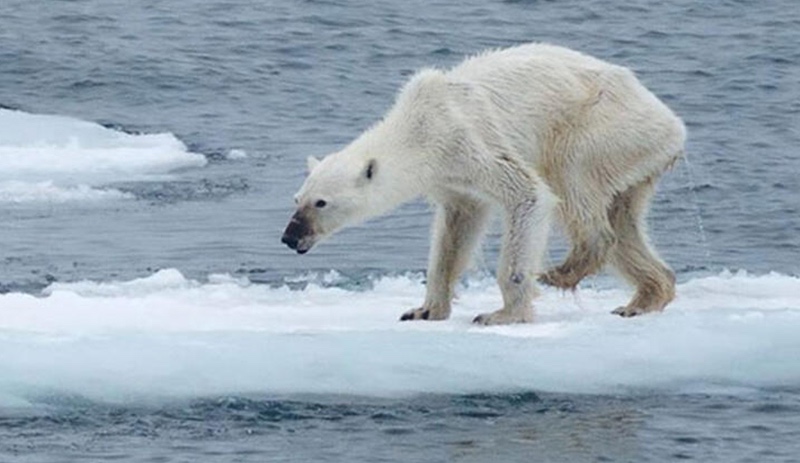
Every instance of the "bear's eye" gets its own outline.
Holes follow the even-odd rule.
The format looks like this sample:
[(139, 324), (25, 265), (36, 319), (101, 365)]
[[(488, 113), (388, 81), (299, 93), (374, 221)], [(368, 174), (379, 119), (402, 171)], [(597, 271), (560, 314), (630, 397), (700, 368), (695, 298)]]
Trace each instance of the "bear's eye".
[(327, 204), (328, 203), (324, 200), (321, 199), (316, 201), (315, 206), (317, 208), (324, 208)]

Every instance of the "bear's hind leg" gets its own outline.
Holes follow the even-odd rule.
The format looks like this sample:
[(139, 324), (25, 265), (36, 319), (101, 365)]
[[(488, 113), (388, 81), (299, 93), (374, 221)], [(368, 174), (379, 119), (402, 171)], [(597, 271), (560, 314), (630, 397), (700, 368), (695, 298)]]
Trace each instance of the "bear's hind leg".
[(575, 219), (568, 219), (566, 225), (569, 232), (572, 247), (566, 259), (562, 264), (547, 271), (538, 278), (541, 283), (558, 288), (573, 290), (584, 277), (599, 272), (604, 265), (610, 252), (616, 244), (617, 238), (604, 212), (602, 216), (579, 220)]
[(617, 236), (618, 242), (611, 254), (611, 262), (624, 278), (636, 287), (636, 294), (628, 305), (616, 309), (612, 313), (625, 317), (629, 317), (655, 311), (660, 311), (675, 298), (675, 275), (658, 256), (648, 243), (644, 218), (649, 200), (654, 190), (654, 179), (649, 179), (620, 194), (616, 197), (609, 211), (609, 216), (613, 228)]
[(437, 207), (432, 234), (432, 240), (427, 275), (426, 298), (422, 307), (407, 311), (401, 316), (400, 321), (415, 320), (443, 320), (449, 317), (451, 309), (451, 302), (457, 280), (469, 264), (472, 255), (485, 229), (490, 210), (489, 205), (478, 200), (460, 196), (451, 198)]

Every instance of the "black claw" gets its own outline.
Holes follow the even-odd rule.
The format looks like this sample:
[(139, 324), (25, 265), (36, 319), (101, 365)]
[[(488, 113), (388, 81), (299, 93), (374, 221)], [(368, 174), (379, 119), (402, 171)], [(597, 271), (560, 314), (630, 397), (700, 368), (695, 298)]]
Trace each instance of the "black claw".
[(430, 315), (430, 311), (428, 310), (426, 310), (422, 312), (421, 317), (422, 319), (427, 320), (428, 320)]
[(477, 323), (476, 324), (484, 322), (483, 321), (483, 315), (478, 315), (473, 319), (473, 323)]
[(411, 312), (407, 312), (409, 313), (405, 313), (400, 317), (400, 321), (406, 321), (413, 320), (413, 313)]
[(623, 318), (630, 318), (637, 315), (636, 313), (629, 312), (623, 309), (624, 308), (620, 308), (610, 312)]

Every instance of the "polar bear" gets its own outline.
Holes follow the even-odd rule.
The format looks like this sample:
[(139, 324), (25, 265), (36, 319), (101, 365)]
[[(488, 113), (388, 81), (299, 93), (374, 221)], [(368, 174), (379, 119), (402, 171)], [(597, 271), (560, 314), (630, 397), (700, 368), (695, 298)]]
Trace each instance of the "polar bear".
[[(455, 283), (468, 264), (494, 206), (502, 210), (505, 226), (497, 276), (503, 299), (502, 309), (475, 317), (475, 323), (487, 325), (533, 321), (532, 301), (537, 294), (536, 280), (560, 288), (575, 288), (582, 279), (609, 263), (637, 289), (632, 301), (612, 312), (625, 317), (661, 310), (675, 297), (675, 276), (648, 243), (644, 218), (657, 179), (683, 155), (686, 133), (682, 121), (626, 69), (569, 49), (545, 44), (528, 44), (473, 56), (448, 71), (429, 69), (417, 73), (404, 87), (386, 116), (345, 148), (320, 160), (308, 158), (309, 175), (294, 198), (297, 207), (281, 241), (301, 254), (337, 230), (388, 211), (421, 195), (436, 204), (425, 299), (421, 307), (405, 312), (400, 320), (440, 320), (449, 318)], [(564, 263), (543, 273), (541, 269), (552, 219), (560, 220), (573, 246)]]

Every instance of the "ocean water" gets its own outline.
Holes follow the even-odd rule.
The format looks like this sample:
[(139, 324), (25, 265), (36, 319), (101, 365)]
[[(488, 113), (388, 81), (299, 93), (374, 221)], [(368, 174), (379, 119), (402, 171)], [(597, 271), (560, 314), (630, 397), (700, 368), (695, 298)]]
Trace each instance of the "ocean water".
[[(800, 461), (800, 181), (800, 6), (794, 0), (697, 2), (505, 1), (418, 2), (272, 1), (143, 2), (82, 0), (56, 2), (4, 0), (0, 12), (0, 462), (135, 461), (139, 462), (384, 461)], [(652, 240), (679, 276), (678, 298), (662, 315), (623, 320), (607, 314), (630, 297), (630, 290), (608, 274), (590, 278), (573, 294), (544, 289), (535, 325), (482, 328), (469, 324), (475, 314), (497, 308), (501, 297), (491, 277), (499, 246), (497, 226), (487, 237), (475, 269), (462, 280), (452, 319), (441, 323), (397, 323), (398, 315), (422, 301), (431, 212), (421, 201), (335, 236), (303, 257), (282, 246), (279, 237), (292, 211), (292, 196), (304, 178), (306, 156), (334, 152), (378, 119), (391, 104), (398, 87), (419, 67), (455, 65), (468, 54), (529, 41), (545, 41), (569, 46), (634, 69), (643, 82), (683, 117), (689, 130), (688, 159), (663, 178), (649, 216)], [(565, 255), (565, 241), (556, 236), (548, 259), (555, 264)]]

